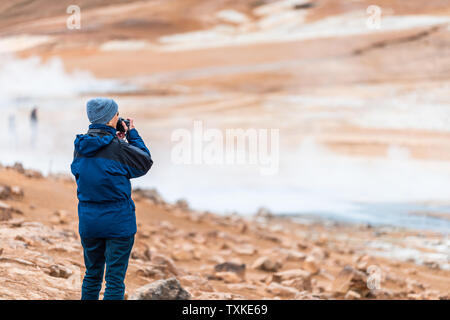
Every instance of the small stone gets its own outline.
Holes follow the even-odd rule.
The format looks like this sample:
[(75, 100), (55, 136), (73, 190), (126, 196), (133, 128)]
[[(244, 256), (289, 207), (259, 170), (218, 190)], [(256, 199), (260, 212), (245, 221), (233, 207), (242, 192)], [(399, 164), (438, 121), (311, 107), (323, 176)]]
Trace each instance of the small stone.
[(177, 269), (173, 260), (161, 254), (153, 254), (151, 258), (151, 262), (156, 265), (161, 266), (164, 268), (165, 272), (166, 273), (174, 275), (180, 275), (181, 271)]
[(9, 199), (11, 196), (11, 188), (9, 186), (1, 185), (0, 186), (0, 199)]
[(188, 200), (182, 199), (180, 199), (176, 201), (175, 206), (179, 209), (185, 211), (189, 210), (189, 205), (187, 201)]
[(273, 218), (273, 214), (266, 208), (262, 207), (260, 208), (259, 208), (255, 214), (256, 217), (259, 217), (268, 219)]
[(231, 262), (228, 261), (223, 263), (217, 264), (214, 268), (215, 272), (233, 272), (240, 276), (242, 279), (245, 275), (246, 265), (244, 264), (238, 264)]
[(297, 261), (301, 262), (305, 260), (306, 259), (306, 255), (303, 253), (298, 251), (290, 250), (289, 250), (286, 257), (287, 261)]
[(73, 272), (69, 269), (63, 266), (59, 265), (53, 265), (51, 266), (50, 266), (48, 274), (51, 276), (56, 277), (68, 279), (72, 274)]
[(253, 246), (249, 245), (243, 245), (241, 246), (237, 246), (233, 247), (233, 251), (237, 253), (238, 254), (251, 256), (257, 253), (257, 251)]
[(167, 203), (165, 201), (156, 189), (141, 189), (137, 188), (139, 189), (133, 190), (133, 194), (138, 196), (137, 197), (137, 201), (141, 198), (147, 199), (151, 201), (154, 204), (159, 205), (163, 205)]
[(308, 278), (296, 278), (288, 280), (282, 281), (281, 284), (285, 286), (292, 287), (300, 291), (311, 291), (312, 287), (311, 284), (311, 280), (308, 276)]
[(187, 300), (191, 298), (191, 294), (182, 287), (178, 280), (174, 277), (167, 279), (163, 279), (155, 281), (137, 289), (134, 294), (130, 298), (130, 300)]
[(275, 282), (281, 282), (286, 280), (297, 279), (297, 278), (310, 280), (311, 278), (311, 273), (305, 270), (299, 269), (293, 269), (289, 270), (283, 271), (273, 274), (272, 280)]
[(6, 221), (11, 219), (13, 210), (11, 206), (7, 204), (0, 201), (0, 221)]
[(274, 282), (273, 282), (268, 286), (266, 287), (266, 291), (280, 297), (291, 298), (295, 297), (298, 293), (298, 290), (295, 289), (290, 287), (284, 286), (278, 283)]
[(309, 272), (314, 275), (315, 274), (319, 273), (320, 269), (316, 261), (312, 256), (308, 256), (305, 261), (304, 261), (302, 266), (304, 270), (308, 271)]
[(252, 268), (270, 272), (275, 272), (279, 270), (282, 266), (282, 264), (280, 261), (276, 261), (268, 257), (264, 256), (259, 258), (252, 264)]
[(199, 300), (233, 300), (233, 298), (236, 298), (241, 297), (241, 296), (230, 293), (218, 292), (203, 292), (202, 294), (197, 297), (195, 297)]
[(219, 280), (223, 280), (226, 283), (237, 283), (242, 282), (243, 279), (233, 272), (216, 272), (214, 276), (215, 276), (215, 278)]
[(346, 293), (346, 294), (344, 298), (348, 300), (360, 299), (361, 297), (362, 296), (358, 293), (354, 291), (350, 290)]
[(11, 188), (11, 193), (12, 197), (19, 199), (23, 198), (24, 194), (23, 190), (18, 186), (14, 186), (12, 187)]

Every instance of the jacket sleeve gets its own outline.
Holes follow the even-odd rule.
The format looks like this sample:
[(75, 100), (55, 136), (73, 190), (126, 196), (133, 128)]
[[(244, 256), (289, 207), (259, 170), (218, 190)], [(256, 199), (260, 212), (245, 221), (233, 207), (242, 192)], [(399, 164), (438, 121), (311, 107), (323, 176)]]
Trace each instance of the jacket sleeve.
[(132, 129), (128, 132), (126, 137), (129, 143), (130, 144), (142, 150), (150, 155), (150, 153), (143, 140), (140, 136), (138, 132), (134, 127), (133, 129)]
[(150, 152), (139, 135), (135, 129), (132, 129), (129, 134), (129, 143), (121, 141), (120, 143), (121, 149), (120, 155), (122, 164), (126, 170), (128, 178), (136, 178), (145, 175), (149, 171), (153, 164)]

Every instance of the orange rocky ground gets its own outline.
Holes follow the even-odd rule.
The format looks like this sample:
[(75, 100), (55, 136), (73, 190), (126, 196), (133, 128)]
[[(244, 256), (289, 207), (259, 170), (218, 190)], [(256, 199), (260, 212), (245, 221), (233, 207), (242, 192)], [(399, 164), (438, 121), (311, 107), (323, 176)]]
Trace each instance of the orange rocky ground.
[[(193, 299), (449, 299), (450, 271), (438, 263), (424, 260), (420, 264), (412, 259), (404, 261), (372, 254), (371, 244), (377, 243), (394, 244), (407, 250), (417, 249), (418, 254), (436, 253), (432, 247), (423, 245), (424, 241), (445, 246), (446, 237), (432, 233), (324, 223), (295, 223), (285, 218), (276, 218), (263, 210), (253, 217), (245, 218), (236, 215), (220, 216), (212, 213), (191, 211), (183, 200), (173, 204), (166, 203), (154, 192), (140, 190), (133, 195), (137, 208), (138, 231), (126, 279), (127, 297), (131, 297), (140, 287), (160, 279), (176, 278)], [(82, 273), (84, 272), (82, 250), (77, 232), (76, 185), (70, 178), (61, 176), (43, 177), (38, 173), (18, 167), (0, 168), (0, 299), (79, 299)], [(374, 281), (379, 274), (380, 283), (372, 291), (367, 286)]]

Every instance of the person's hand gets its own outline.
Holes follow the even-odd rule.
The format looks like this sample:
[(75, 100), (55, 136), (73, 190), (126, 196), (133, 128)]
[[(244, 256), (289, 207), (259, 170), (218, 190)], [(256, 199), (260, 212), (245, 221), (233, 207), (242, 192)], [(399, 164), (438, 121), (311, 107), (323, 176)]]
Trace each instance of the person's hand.
[[(116, 134), (118, 138), (122, 140), (126, 137), (126, 133), (127, 133), (129, 129), (126, 125), (124, 121), (122, 121), (122, 124), (125, 129), (125, 132), (120, 132), (119, 130)], [(131, 120), (130, 122), (130, 128), (131, 126)]]
[(134, 123), (134, 119), (132, 118), (128, 118), (126, 119), (130, 121), (130, 127), (128, 129), (130, 130), (135, 128)]

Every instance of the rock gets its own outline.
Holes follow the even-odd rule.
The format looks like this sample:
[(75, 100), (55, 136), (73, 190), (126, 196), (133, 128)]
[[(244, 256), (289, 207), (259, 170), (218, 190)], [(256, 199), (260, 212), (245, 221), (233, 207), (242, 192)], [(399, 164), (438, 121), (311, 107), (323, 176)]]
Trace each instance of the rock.
[(360, 299), (361, 297), (362, 296), (358, 293), (354, 291), (350, 290), (346, 293), (346, 294), (344, 298), (348, 300)]
[(7, 167), (10, 168), (18, 172), (23, 174), (24, 172), (25, 174), (25, 171), (22, 164), (19, 162), (15, 162), (13, 166)]
[(158, 265), (164, 268), (165, 269), (163, 269), (166, 274), (176, 275), (180, 275), (182, 273), (175, 266), (175, 264), (172, 259), (160, 254), (153, 254), (151, 258), (151, 262), (156, 265)]
[(423, 263), (423, 265), (428, 267), (432, 269), (439, 270), (440, 268), (440, 267), (438, 263), (432, 260), (425, 260)]
[(165, 273), (157, 267), (155, 266), (146, 266), (146, 267), (138, 269), (137, 272), (137, 273), (139, 276), (148, 277), (156, 279), (162, 279), (165, 277)]
[(54, 222), (60, 224), (67, 224), (69, 221), (69, 215), (67, 211), (65, 210), (58, 210), (53, 213), (54, 217), (51, 219), (53, 223)]
[(26, 171), (25, 169), (24, 175), (29, 178), (32, 178), (39, 179), (43, 178), (43, 176), (41, 172), (35, 170), (27, 169)]
[(215, 279), (224, 281), (226, 283), (238, 283), (243, 281), (243, 279), (236, 274), (237, 273), (226, 271), (228, 272), (217, 272), (213, 275)]
[(293, 269), (289, 270), (283, 271), (273, 274), (272, 279), (272, 281), (277, 282), (281, 282), (286, 280), (297, 279), (305, 279), (309, 281), (310, 283), (311, 277), (311, 273), (307, 271), (300, 269)]
[(273, 218), (273, 214), (266, 208), (262, 207), (260, 208), (259, 208), (255, 214), (255, 217), (259, 217), (268, 219)]
[(227, 288), (228, 287), (231, 290), (248, 290), (255, 291), (259, 288), (257, 286), (252, 284), (246, 283), (235, 283), (233, 284), (228, 284)]
[(0, 186), (0, 199), (5, 200), (5, 199), (9, 199), (11, 196), (11, 188), (9, 186), (1, 185)]
[(194, 255), (192, 251), (188, 251), (182, 250), (178, 249), (180, 250), (174, 250), (171, 255), (172, 258), (177, 261), (186, 261), (194, 259)]
[(292, 250), (288, 250), (287, 253), (286, 260), (289, 261), (297, 261), (302, 262), (306, 259), (306, 255), (303, 253), (298, 251)]
[(229, 300), (240, 299), (244, 299), (244, 297), (243, 296), (231, 293), (219, 292), (204, 292), (196, 298), (199, 300)]
[(189, 210), (189, 206), (188, 202), (184, 199), (180, 199), (178, 200), (177, 200), (175, 204), (176, 208), (178, 208), (178, 209), (186, 211)]
[(314, 247), (309, 253), (309, 256), (311, 256), (317, 260), (320, 261), (325, 259), (329, 257), (329, 252), (323, 249), (318, 247)]
[(163, 279), (155, 281), (137, 289), (134, 294), (130, 298), (130, 300), (187, 300), (191, 298), (191, 294), (182, 287), (178, 280), (174, 277), (167, 279)]
[(150, 200), (153, 204), (159, 205), (163, 205), (167, 203), (165, 201), (156, 189), (143, 189), (137, 188), (139, 189), (133, 190), (133, 194), (137, 195), (138, 199), (142, 198)]
[(406, 279), (407, 287), (407, 291), (410, 293), (416, 293), (417, 291), (421, 291), (426, 289), (425, 288), (424, 285), (419, 282), (415, 280)]
[(302, 268), (307, 271), (314, 275), (319, 273), (320, 269), (317, 262), (315, 258), (311, 256), (308, 256), (302, 265)]
[(258, 231), (260, 232), (255, 232), (258, 237), (264, 240), (270, 241), (279, 244), (282, 242), (281, 238), (278, 237), (269, 233), (265, 232), (264, 232)]
[(348, 265), (347, 264), (340, 272), (335, 279), (332, 286), (332, 290), (339, 293), (346, 294), (350, 290), (356, 292), (362, 296), (362, 297), (366, 297), (370, 292), (369, 288), (367, 286), (367, 275), (364, 273), (355, 269)]
[(252, 264), (252, 268), (270, 272), (275, 272), (279, 270), (282, 266), (282, 263), (279, 261), (275, 261), (275, 260), (265, 256), (259, 258)]
[(280, 297), (291, 298), (295, 297), (298, 293), (298, 290), (294, 289), (295, 288), (285, 286), (275, 282), (271, 282), (270, 285), (266, 287), (266, 291), (270, 293)]
[(51, 276), (56, 277), (68, 279), (72, 274), (73, 272), (69, 269), (63, 266), (59, 265), (53, 265), (51, 266), (50, 266), (48, 274)]
[(226, 262), (215, 265), (214, 269), (216, 273), (219, 272), (233, 272), (240, 276), (242, 279), (245, 275), (246, 265), (244, 264), (238, 264), (231, 262), (228, 261)]
[(311, 282), (311, 278), (309, 277), (305, 278), (296, 278), (288, 280), (282, 281), (281, 284), (285, 286), (292, 287), (300, 291), (311, 291), (312, 289)]
[(407, 293), (407, 298), (411, 300), (423, 300), (423, 298), (421, 294), (415, 293), (409, 293), (408, 295)]
[(14, 186), (12, 187), (11, 188), (11, 194), (13, 198), (19, 199), (23, 198), (24, 194), (23, 190), (18, 186)]
[(211, 292), (215, 289), (209, 284), (208, 280), (202, 277), (197, 276), (193, 275), (185, 275), (187, 276), (180, 277), (179, 280), (181, 284), (181, 285), (190, 287), (194, 288), (198, 290)]
[(0, 221), (6, 221), (11, 219), (12, 217), (12, 213), (13, 211), (11, 206), (7, 204), (0, 201)]
[(251, 245), (244, 245), (240, 246), (234, 246), (232, 250), (238, 254), (251, 256), (257, 253), (257, 250)]
[(322, 298), (320, 297), (327, 299), (326, 295), (325, 297), (324, 297), (320, 295), (314, 294), (312, 294), (306, 291), (300, 291), (302, 292), (298, 292), (293, 299), (298, 300), (319, 300)]
[(24, 237), (20, 235), (17, 235), (14, 239), (18, 241), (20, 241), (24, 242), (27, 246), (29, 246), (33, 245), (33, 241), (31, 241), (31, 240)]

